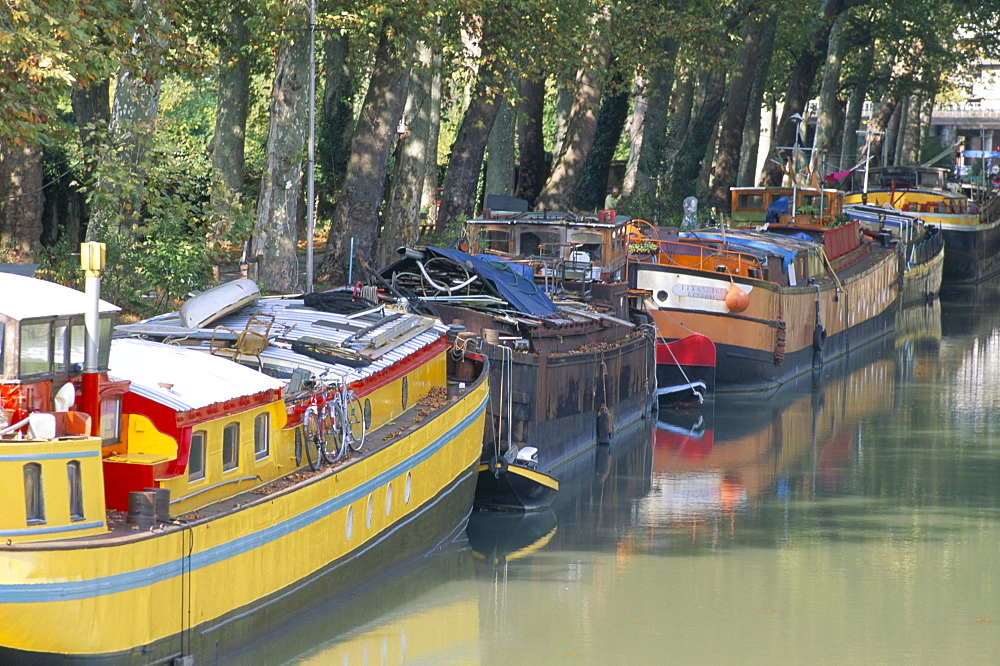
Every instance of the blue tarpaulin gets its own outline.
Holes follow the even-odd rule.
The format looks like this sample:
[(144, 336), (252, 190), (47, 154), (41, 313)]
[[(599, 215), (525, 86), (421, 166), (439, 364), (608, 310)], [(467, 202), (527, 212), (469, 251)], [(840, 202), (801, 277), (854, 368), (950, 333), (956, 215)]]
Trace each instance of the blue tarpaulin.
[(789, 210), (788, 209), (789, 202), (787, 197), (782, 197), (775, 200), (767, 207), (765, 221), (766, 224), (777, 224), (779, 215), (788, 214)]
[(472, 273), (477, 274), (493, 288), (498, 296), (510, 303), (513, 308), (522, 313), (537, 316), (552, 315), (556, 310), (556, 306), (547, 295), (540, 291), (534, 280), (522, 274), (521, 267), (498, 258), (485, 259), (470, 255), (457, 249), (433, 247), (425, 247), (429, 253), (448, 258), (462, 265)]

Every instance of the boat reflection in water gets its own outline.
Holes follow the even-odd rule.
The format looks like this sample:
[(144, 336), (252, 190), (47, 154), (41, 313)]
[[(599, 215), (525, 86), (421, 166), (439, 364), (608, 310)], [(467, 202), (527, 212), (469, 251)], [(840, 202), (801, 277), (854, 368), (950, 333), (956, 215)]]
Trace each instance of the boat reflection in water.
[(635, 501), (646, 494), (651, 486), (652, 452), (651, 448), (652, 420), (646, 418), (616, 432), (612, 444), (594, 447), (571, 461), (561, 469), (560, 488), (550, 510), (525, 514), (483, 511), (473, 512), (467, 528), (468, 537), (477, 561), (494, 567), (539, 551), (546, 547), (562, 549), (573, 547), (577, 542), (592, 543), (595, 533), (611, 528), (608, 538), (614, 539), (613, 528), (620, 523), (619, 517), (630, 513)]
[(259, 637), (226, 663), (272, 664), (305, 661), (324, 664), (480, 663), (478, 599), (474, 588), (467, 583), (473, 577), (473, 560), (467, 547), (455, 547), (398, 570), (363, 587), (351, 596), (300, 615), (275, 631)]
[[(797, 493), (811, 496), (840, 488), (843, 464), (859, 452), (858, 425), (891, 405), (896, 379), (893, 339), (889, 336), (811, 374), (794, 380), (770, 396), (717, 396), (713, 404), (695, 415), (662, 410), (654, 436), (653, 488), (640, 504), (639, 517), (650, 527), (650, 547), (662, 547), (664, 541), (654, 536), (657, 529), (684, 529), (690, 536), (689, 545), (704, 545), (706, 538), (713, 546), (736, 535), (737, 525), (751, 525), (760, 518), (758, 510), (761, 501)], [(685, 541), (670, 540), (670, 547), (680, 547)]]

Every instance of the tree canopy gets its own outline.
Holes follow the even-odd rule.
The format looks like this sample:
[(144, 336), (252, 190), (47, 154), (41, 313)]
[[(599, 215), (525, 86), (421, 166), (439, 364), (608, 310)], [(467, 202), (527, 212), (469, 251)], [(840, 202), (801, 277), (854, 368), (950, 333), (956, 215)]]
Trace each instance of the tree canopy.
[[(529, 198), (532, 206), (594, 210), (612, 185), (623, 187), (620, 207), (630, 214), (668, 224), (680, 222), (680, 201), (691, 194), (725, 210), (727, 190), (741, 178), (773, 182), (784, 174), (770, 157), (795, 131), (786, 118), (799, 112), (813, 124), (821, 170), (832, 171), (854, 158), (854, 132), (864, 124), (911, 128), (886, 137), (879, 160), (920, 159), (941, 148), (926, 120), (936, 104), (961, 101), (983, 62), (1000, 59), (1000, 8), (975, 0), (549, 0), (423, 0), (407, 3), (318, 0), (228, 0), (224, 2), (88, 0), (7, 0), (0, 9), (0, 244), (8, 261), (38, 261), (54, 278), (71, 279), (77, 244), (86, 237), (107, 241), (113, 267), (109, 296), (132, 310), (162, 309), (241, 265), (268, 290), (308, 289), (343, 283), (392, 254), (379, 244), (422, 238), (446, 243), (463, 219), (481, 212), (487, 163), (494, 166), (490, 187)], [(302, 254), (318, 252), (315, 284), (298, 281)], [(307, 239), (309, 215), (314, 216), (316, 238)]]

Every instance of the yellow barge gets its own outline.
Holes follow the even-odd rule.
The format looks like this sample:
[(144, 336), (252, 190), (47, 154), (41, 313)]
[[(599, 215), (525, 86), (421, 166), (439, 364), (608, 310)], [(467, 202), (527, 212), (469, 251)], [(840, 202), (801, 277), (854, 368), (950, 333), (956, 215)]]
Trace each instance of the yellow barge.
[[(87, 660), (128, 663), (186, 663), (218, 660), (307, 611), (449, 542), (463, 532), (472, 506), (488, 393), (486, 361), (454, 354), (440, 322), (376, 307), (348, 314), (321, 311), (299, 299), (258, 299), (202, 328), (190, 328), (171, 315), (112, 330), (116, 308), (75, 290), (31, 278), (0, 274), (3, 367), (0, 429), (0, 662)], [(348, 366), (292, 350), (321, 337)], [(334, 445), (344, 436), (341, 403), (359, 407), (353, 442)], [(87, 358), (87, 331), (99, 331), (96, 358)], [(246, 336), (264, 319), (268, 329)], [(448, 381), (458, 370), (466, 382)]]

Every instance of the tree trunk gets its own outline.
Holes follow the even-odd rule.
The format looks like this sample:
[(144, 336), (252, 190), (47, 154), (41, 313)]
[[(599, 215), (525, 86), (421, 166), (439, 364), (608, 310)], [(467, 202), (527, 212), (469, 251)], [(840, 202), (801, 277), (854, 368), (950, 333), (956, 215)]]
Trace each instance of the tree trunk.
[(568, 130), (574, 102), (574, 95), (572, 87), (568, 82), (570, 74), (565, 75), (566, 85), (557, 84), (556, 100), (554, 110), (554, 124), (552, 154), (553, 158), (561, 152)]
[(40, 146), (27, 144), (14, 146), (9, 140), (0, 139), (0, 257), (3, 261), (15, 263), (34, 263), (38, 257), (37, 253), (42, 232), (42, 219), (44, 207), (43, 173), (42, 162), (43, 152)]
[(742, 36), (743, 45), (734, 64), (732, 78), (729, 84), (720, 127), (714, 178), (708, 204), (727, 213), (730, 209), (730, 189), (734, 185), (742, 143), (755, 70), (755, 63), (758, 59), (762, 34), (767, 22), (756, 15), (745, 25)]
[(893, 165), (897, 163), (901, 118), (905, 110), (906, 102), (905, 98), (900, 98), (891, 115), (887, 126), (885, 130), (885, 143), (883, 147), (883, 163), (887, 165)]
[(872, 96), (872, 108), (866, 128), (865, 140), (868, 144), (867, 148), (862, 146), (862, 159), (866, 151), (870, 158), (869, 167), (883, 164), (883, 148), (885, 144), (885, 132), (899, 99), (894, 92), (895, 88), (891, 83), (891, 77), (895, 67), (895, 61), (891, 56), (879, 66), (878, 74), (874, 79), (880, 83)]
[(580, 210), (595, 210), (603, 207), (608, 190), (611, 163), (625, 127), (628, 116), (630, 95), (627, 87), (620, 84), (603, 97), (598, 115), (596, 133), (577, 193), (575, 204)]
[(827, 155), (831, 150), (836, 134), (839, 113), (838, 96), (845, 45), (845, 29), (849, 12), (842, 12), (835, 19), (830, 32), (826, 59), (820, 89), (816, 132), (810, 157), (810, 172), (817, 174), (821, 180), (824, 172), (833, 171), (827, 164)]
[(213, 185), (212, 195), (220, 216), (214, 230), (215, 234), (223, 233), (230, 218), (229, 211), (232, 204), (242, 191), (244, 181), (246, 125), (249, 109), (250, 64), (246, 51), (249, 35), (243, 14), (238, 9), (224, 10), (225, 14), (221, 25), (225, 41), (220, 50), (218, 85), (218, 96), (214, 135), (211, 142)]
[(488, 138), (496, 119), (503, 98), (496, 82), (505, 79), (496, 68), (496, 63), (489, 50), (489, 40), (484, 37), (481, 41), (480, 60), (483, 65), (470, 102), (453, 142), (442, 193), (441, 205), (436, 222), (436, 230), (441, 233), (461, 218), (468, 218), (475, 214), (479, 182)]
[(676, 155), (683, 141), (687, 129), (690, 124), (695, 104), (695, 78), (693, 72), (685, 65), (682, 70), (678, 72), (675, 89), (670, 99), (669, 114), (667, 121), (667, 131), (663, 155), (662, 169), (658, 176), (658, 190), (662, 192), (672, 177)]
[[(334, 284), (344, 284), (356, 274), (363, 275), (359, 260), (366, 262), (372, 269), (377, 267), (377, 239), (379, 227), (379, 212), (383, 197), (388, 161), (407, 97), (409, 73), (406, 63), (413, 49), (413, 43), (399, 49), (398, 36), (391, 33), (393, 28), (386, 21), (379, 40), (374, 68), (353, 138), (345, 179), (339, 195), (331, 229), (319, 274), (323, 279)], [(350, 254), (353, 241), (354, 254)]]
[(396, 156), (389, 195), (385, 209), (383, 229), (378, 252), (378, 268), (397, 260), (396, 249), (401, 246), (411, 246), (417, 244), (420, 228), (421, 202), (427, 165), (428, 138), (430, 131), (430, 119), (433, 76), (431, 69), (432, 53), (426, 45), (420, 44), (418, 48), (418, 63), (410, 72), (407, 99), (403, 114), (407, 120), (407, 132), (397, 140)]
[(320, 182), (317, 215), (324, 220), (332, 217), (336, 196), (343, 182), (350, 153), (351, 140), (355, 124), (352, 102), (356, 86), (353, 73), (347, 62), (348, 52), (350, 45), (349, 39), (344, 33), (334, 32), (324, 42), (324, 82), (322, 106), (317, 121), (317, 144), (316, 157)]
[(768, 9), (762, 12), (760, 19), (762, 26), (759, 38), (760, 42), (757, 59), (754, 67), (753, 82), (749, 96), (738, 170), (736, 186), (753, 186), (756, 180), (762, 121), (761, 116), (770, 65), (773, 55), (777, 21), (776, 11)]
[(706, 146), (710, 143), (720, 116), (725, 89), (726, 74), (724, 70), (718, 68), (710, 71), (703, 87), (703, 100), (674, 161), (674, 167), (665, 202), (666, 209), (671, 217), (681, 218), (682, 212), (682, 203), (685, 198), (697, 195), (700, 175), (706, 152)]
[(427, 221), (432, 227), (436, 222), (436, 212), (439, 196), (440, 172), (438, 162), (438, 146), (441, 118), (442, 79), (441, 69), (442, 59), (440, 53), (434, 52), (431, 61), (430, 95), (428, 101), (428, 127), (427, 150), (425, 156), (425, 175), (421, 201), (421, 209), (427, 212)]
[(921, 148), (923, 144), (921, 114), (923, 108), (922, 95), (913, 95), (908, 98), (907, 111), (904, 119), (902, 143), (901, 141), (899, 164), (914, 165), (920, 163)]
[(554, 157), (552, 171), (536, 202), (536, 207), (541, 210), (571, 210), (575, 203), (577, 191), (583, 175), (583, 169), (592, 147), (597, 127), (597, 117), (602, 90), (600, 73), (606, 69), (610, 58), (610, 18), (606, 9), (604, 15), (598, 18), (592, 30), (594, 49), (577, 75), (572, 109), (561, 149)]
[[(255, 276), (267, 291), (278, 293), (296, 292), (301, 290), (297, 254), (297, 234), (303, 154), (308, 119), (309, 59), (310, 36), (307, 31), (288, 32), (279, 46), (270, 107), (270, 124), (262, 174), (251, 253), (256, 262)], [(306, 21), (308, 7), (303, 0), (296, 0), (297, 6), (292, 7), (290, 20)]]
[(857, 76), (849, 82), (850, 93), (848, 100), (841, 143), (840, 170), (851, 168), (858, 164), (861, 158), (858, 147), (863, 141), (859, 141), (858, 131), (861, 125), (861, 117), (865, 100), (870, 87), (871, 74), (874, 63), (874, 49), (870, 41), (860, 47), (860, 60), (857, 66)]
[(543, 78), (539, 76), (520, 79), (519, 90), (520, 104), (517, 115), (517, 134), (520, 159), (518, 173), (518, 179), (515, 191), (516, 196), (527, 200), (532, 207), (546, 179), (546, 169), (543, 136), (543, 116), (545, 87)]
[(486, 194), (502, 194), (509, 195), (513, 193), (514, 185), (514, 173), (515, 109), (509, 101), (503, 100), (500, 105), (496, 119), (490, 133), (487, 144), (487, 150), (486, 171), (484, 179), (484, 190)]
[[(109, 132), (111, 145), (102, 153), (113, 169), (117, 167), (126, 171), (129, 178), (116, 177), (97, 181), (91, 201), (91, 212), (86, 237), (89, 241), (100, 240), (112, 225), (126, 232), (141, 219), (143, 194), (146, 177), (145, 155), (153, 133), (161, 89), (160, 77), (148, 73), (144, 76), (124, 68), (119, 71), (111, 113)], [(161, 69), (162, 54), (165, 47), (160, 32), (165, 24), (158, 2), (141, 3), (136, 0), (131, 10), (140, 15), (147, 29), (134, 36), (136, 54), (149, 58), (148, 69), (155, 72)]]
[[(813, 83), (825, 56), (826, 48), (834, 19), (844, 10), (844, 0), (824, 0), (811, 32), (806, 41), (807, 47), (804, 53), (797, 54), (796, 63), (786, 91), (784, 108), (776, 123), (776, 130), (772, 138), (771, 151), (772, 156), (778, 147), (791, 146), (795, 138), (797, 124), (788, 120), (795, 113), (803, 114)], [(762, 172), (761, 181), (764, 186), (774, 186), (781, 184), (784, 173), (783, 165), (767, 160)]]
[(662, 53), (662, 63), (653, 68), (648, 81), (637, 80), (637, 90), (642, 92), (635, 97), (634, 109), (630, 122), (630, 151), (622, 193), (641, 202), (651, 200), (656, 191), (656, 183), (663, 169), (665, 147), (667, 136), (667, 122), (674, 79), (675, 64), (679, 47), (676, 40), (664, 37), (659, 42), (659, 49)]
[[(93, 180), (99, 157), (100, 141), (95, 138), (95, 130), (100, 129), (106, 130), (109, 126), (111, 117), (110, 96), (110, 80), (104, 79), (92, 83), (88, 86), (75, 88), (72, 94), (72, 106), (83, 152), (83, 168), (78, 177), (85, 188), (90, 188), (93, 184)], [(79, 241), (81, 218), (85, 220), (89, 218), (87, 203), (81, 198), (81, 215), (68, 217), (64, 232), (74, 246)]]

